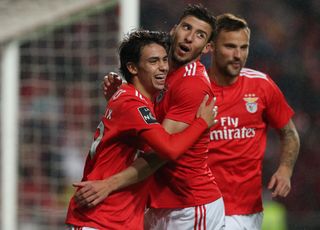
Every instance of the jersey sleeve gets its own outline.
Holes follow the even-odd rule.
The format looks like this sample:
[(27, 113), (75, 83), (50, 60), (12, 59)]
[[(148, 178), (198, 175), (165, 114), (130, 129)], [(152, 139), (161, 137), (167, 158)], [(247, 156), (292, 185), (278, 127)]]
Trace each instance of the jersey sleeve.
[(194, 120), (196, 112), (204, 97), (207, 93), (210, 96), (209, 101), (212, 99), (213, 95), (212, 91), (209, 85), (204, 82), (203, 80), (198, 77), (187, 77), (174, 86), (176, 90), (171, 91), (170, 100), (170, 108), (168, 113), (167, 113), (165, 118), (189, 124)]
[(141, 133), (141, 136), (158, 155), (162, 158), (172, 160), (176, 159), (190, 148), (197, 140), (200, 136), (208, 127), (206, 122), (201, 118), (197, 118), (199, 119), (194, 120), (191, 125), (181, 132), (173, 134), (169, 134), (163, 129), (150, 129)]
[(290, 107), (285, 98), (283, 94), (277, 85), (269, 78), (268, 77), (268, 82), (269, 82), (268, 86), (266, 90), (267, 99), (266, 112), (266, 117), (270, 125), (274, 128), (279, 129), (284, 127), (289, 121), (293, 115), (294, 113), (293, 109)]
[(121, 113), (119, 121), (120, 122), (119, 129), (125, 130), (134, 134), (135, 135), (137, 135), (142, 131), (151, 129), (156, 128), (160, 129), (162, 127), (161, 126), (156, 119), (152, 108), (146, 103), (141, 102), (143, 101), (131, 99), (133, 100), (128, 100), (123, 102), (121, 106)]
[(149, 107), (141, 101), (137, 100), (131, 100), (122, 103), (122, 112), (121, 127), (126, 130), (133, 133), (133, 134), (141, 137), (160, 157), (171, 160), (175, 160), (176, 159), (195, 143), (200, 136), (208, 127), (206, 122), (201, 118), (195, 119), (193, 118), (192, 124), (180, 133), (172, 134), (168, 134), (164, 129), (157, 121), (153, 113), (152, 108)]

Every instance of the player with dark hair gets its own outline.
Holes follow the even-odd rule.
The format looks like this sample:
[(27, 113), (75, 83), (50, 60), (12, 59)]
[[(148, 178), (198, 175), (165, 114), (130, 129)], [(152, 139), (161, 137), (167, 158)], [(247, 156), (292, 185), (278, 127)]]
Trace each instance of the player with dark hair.
[[(299, 137), (292, 119), (293, 111), (287, 103), (280, 90), (268, 75), (252, 69), (244, 68), (249, 51), (250, 30), (245, 20), (230, 14), (221, 14), (217, 19), (213, 41), (213, 56), (210, 77), (219, 108), (219, 123), (210, 131), (209, 157), (210, 167), (221, 188), (226, 208), (226, 229), (231, 230), (249, 229), (256, 230), (261, 229), (262, 217), (262, 202), (261, 198), (262, 188), (262, 161), (266, 146), (267, 130), (268, 126), (275, 128), (280, 135), (281, 147), (281, 156), (279, 166), (269, 182), (268, 187), (272, 192), (272, 196), (286, 197), (291, 189), (290, 180), (299, 151)], [(105, 82), (105, 91), (109, 84), (109, 79), (114, 79), (106, 77)]]
[(245, 229), (260, 230), (263, 216), (262, 211), (262, 163), (266, 145), (268, 125), (275, 128), (280, 135), (281, 147), (281, 156), (278, 168), (272, 177), (268, 185), (273, 197), (279, 196), (283, 197), (287, 196), (291, 189), (290, 180), (299, 151), (299, 138), (294, 124), (292, 120), (293, 112), (280, 90), (267, 74), (252, 69), (244, 68), (249, 53), (250, 30), (245, 20), (230, 14), (223, 14), (217, 17), (213, 46), (213, 54), (212, 65), (209, 73), (214, 93), (217, 98), (217, 104), (219, 108), (218, 123), (210, 132), (209, 157), (209, 164), (223, 195), (226, 211), (226, 230), (241, 230)]
[[(209, 132), (200, 138), (197, 142), (179, 158), (162, 166), (154, 175), (154, 181), (149, 193), (149, 209), (146, 215), (146, 229), (172, 229), (176, 230), (199, 229), (223, 229), (224, 223), (224, 206), (220, 191), (207, 164), (208, 154)], [(210, 51), (215, 24), (215, 19), (209, 11), (201, 5), (188, 5), (179, 21), (170, 31), (172, 42), (169, 59), (170, 71), (166, 81), (166, 89), (161, 91), (155, 101), (155, 112), (159, 120), (169, 133), (174, 133), (184, 130), (193, 122), (196, 109), (204, 95), (208, 94), (212, 95), (209, 79), (204, 66), (199, 61), (201, 55)], [(119, 185), (123, 186), (139, 181), (139, 175), (150, 175), (150, 170), (145, 170), (141, 173), (130, 166), (128, 170), (99, 182), (97, 181), (77, 184), (83, 186), (76, 194), (79, 204), (94, 206), (106, 197), (112, 191), (118, 189)], [(140, 159), (136, 161), (145, 161), (154, 168), (162, 162), (157, 159)], [(137, 177), (128, 172), (137, 173)]]
[[(169, 135), (157, 121), (154, 115), (152, 97), (160, 90), (164, 88), (166, 76), (169, 68), (167, 50), (168, 35), (164, 33), (139, 30), (131, 33), (122, 41), (119, 51), (120, 57), (120, 69), (129, 83), (121, 86), (119, 90), (113, 95), (106, 108), (106, 112), (96, 130), (93, 142), (86, 160), (82, 181), (103, 179), (117, 173), (131, 165), (134, 161), (137, 149), (143, 150), (146, 144), (156, 151), (162, 159), (175, 160), (189, 148), (200, 136), (204, 132), (215, 123), (214, 119), (216, 112), (213, 99), (207, 107), (208, 96), (203, 100), (199, 109), (189, 127), (180, 133)], [(112, 194), (99, 205), (90, 209), (78, 205), (73, 197), (70, 202), (66, 222), (73, 229), (143, 229), (143, 221), (148, 189), (146, 181), (120, 190)]]

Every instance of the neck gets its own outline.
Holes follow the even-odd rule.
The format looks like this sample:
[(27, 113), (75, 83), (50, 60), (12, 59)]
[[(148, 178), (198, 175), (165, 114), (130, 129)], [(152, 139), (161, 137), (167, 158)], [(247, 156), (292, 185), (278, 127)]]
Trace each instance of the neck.
[(228, 76), (224, 74), (220, 71), (214, 66), (213, 65), (210, 69), (209, 74), (210, 80), (216, 83), (216, 85), (221, 86), (229, 86), (236, 82), (238, 78), (238, 76)]
[(151, 100), (155, 93), (155, 92), (148, 90), (144, 87), (138, 79), (139, 78), (134, 78), (132, 83), (133, 85), (142, 95), (150, 100)]
[(170, 72), (172, 72), (180, 68), (180, 67), (188, 65), (190, 63), (192, 63), (196, 61), (200, 60), (200, 55), (199, 57), (194, 59), (187, 62), (179, 62), (174, 59), (172, 55), (169, 62), (169, 66)]

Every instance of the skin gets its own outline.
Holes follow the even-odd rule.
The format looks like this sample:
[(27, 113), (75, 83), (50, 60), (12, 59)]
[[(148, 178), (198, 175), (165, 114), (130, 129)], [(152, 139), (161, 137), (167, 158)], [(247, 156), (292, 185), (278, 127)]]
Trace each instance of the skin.
[(232, 31), (228, 32), (223, 30), (219, 34), (214, 42), (212, 47), (214, 56), (211, 69), (210, 71), (211, 75), (211, 80), (215, 81), (218, 85), (225, 86), (233, 84), (236, 80), (241, 70), (245, 65), (249, 52), (249, 48), (250, 32), (247, 30)]
[(281, 143), (281, 152), (280, 163), (277, 170), (272, 176), (268, 184), (268, 189), (271, 191), (272, 197), (286, 197), (291, 190), (291, 177), (293, 172), (294, 166), (298, 156), (300, 146), (300, 142), (298, 134), (295, 126), (291, 118), (287, 125), (286, 125), (281, 129), (277, 130), (279, 134)]
[[(211, 51), (211, 44), (209, 40), (212, 29), (209, 24), (193, 16), (187, 16), (180, 21), (170, 32), (173, 42), (171, 48), (169, 59), (170, 67), (170, 72), (186, 64), (200, 59), (200, 56)], [(76, 203), (80, 206), (93, 207), (106, 198), (111, 192), (142, 180), (150, 175), (165, 163), (160, 159), (156, 159), (151, 167), (143, 158), (139, 158), (128, 169), (107, 179), (98, 181), (89, 181), (72, 184), (77, 187), (82, 187), (74, 195)], [(184, 122), (180, 122), (169, 119), (165, 119), (162, 124), (162, 125), (167, 132), (171, 134), (179, 132), (190, 126)], [(214, 107), (214, 116), (217, 116), (217, 107)], [(213, 106), (215, 102), (215, 99), (209, 103)], [(203, 102), (200, 107), (206, 105), (206, 100), (204, 105)], [(197, 116), (199, 116), (199, 112), (198, 110)], [(214, 124), (217, 122), (215, 119)]]
[(211, 44), (208, 40), (212, 31), (211, 26), (207, 23), (193, 16), (188, 16), (181, 20), (181, 21), (178, 25), (174, 26), (170, 33), (172, 37), (172, 42), (171, 57), (170, 55), (171, 61), (170, 71), (174, 70), (186, 64), (196, 60), (199, 60), (201, 55), (209, 52), (211, 48)]
[[(217, 85), (224, 86), (231, 85), (237, 81), (240, 71), (245, 65), (249, 51), (250, 32), (246, 29), (242, 29), (237, 31), (227, 31), (221, 30), (213, 44), (213, 57), (212, 66), (210, 70), (210, 77)], [(289, 193), (291, 189), (291, 178), (294, 166), (299, 153), (300, 143), (299, 137), (295, 126), (291, 118), (288, 123), (282, 128), (277, 130), (279, 134), (281, 142), (281, 156), (279, 165), (276, 171), (272, 176), (268, 184), (268, 189), (271, 191), (272, 197), (286, 197)]]
[(133, 76), (133, 83), (138, 90), (145, 96), (151, 99), (154, 94), (160, 90), (164, 89), (165, 85), (165, 80), (169, 69), (168, 58), (166, 50), (161, 46), (157, 44), (151, 44), (142, 48), (140, 60), (138, 64), (132, 63), (128, 63), (127, 66), (128, 69)]

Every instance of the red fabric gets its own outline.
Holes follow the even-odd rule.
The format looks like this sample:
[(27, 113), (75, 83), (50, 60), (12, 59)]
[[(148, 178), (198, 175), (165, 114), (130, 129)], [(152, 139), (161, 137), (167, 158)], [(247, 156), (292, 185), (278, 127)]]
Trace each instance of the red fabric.
[(217, 100), (216, 104), (219, 108), (217, 119), (220, 122), (212, 128), (210, 132), (209, 157), (209, 164), (218, 184), (223, 196), (226, 211), (226, 215), (233, 215), (250, 214), (262, 211), (262, 203), (261, 198), (262, 188), (261, 173), (263, 156), (266, 148), (267, 130), (268, 124), (275, 128), (281, 128), (285, 126), (293, 115), (293, 111), (287, 103), (282, 93), (268, 75), (246, 68), (242, 70), (238, 79), (233, 85), (225, 87), (219, 87), (213, 82), (212, 87)]
[[(151, 101), (141, 95), (136, 89), (129, 85), (123, 85), (120, 89), (113, 97), (107, 106), (106, 113), (96, 131), (94, 137), (94, 143), (97, 145), (92, 145), (86, 161), (84, 170), (83, 181), (104, 179), (121, 171), (131, 165), (136, 155), (137, 149), (145, 149), (145, 144), (144, 139), (149, 143), (151, 147), (157, 150), (164, 155), (170, 157), (176, 157), (191, 145), (203, 131), (207, 129), (207, 125), (203, 119), (199, 119), (187, 130), (182, 134), (178, 134), (171, 136), (165, 132), (161, 125), (154, 119), (153, 105)], [(101, 229), (143, 229), (143, 219), (148, 189), (148, 180), (126, 188), (112, 194), (100, 204), (93, 208), (88, 209), (78, 208), (72, 197), (69, 206), (66, 223), (78, 226), (86, 226)]]
[(146, 140), (150, 147), (151, 146), (154, 151), (158, 153), (162, 157), (171, 160), (175, 160), (191, 147), (204, 131), (208, 128), (207, 124), (204, 120), (200, 118), (195, 120), (190, 126), (180, 133), (169, 135), (165, 130), (161, 129), (152, 129), (142, 132), (141, 137)]
[[(213, 176), (207, 164), (207, 155), (209, 139), (209, 133), (206, 131), (192, 147), (187, 150), (185, 154), (173, 162), (169, 162), (157, 171), (154, 176), (155, 183), (153, 184), (150, 195), (150, 205), (154, 208), (177, 208), (190, 207), (209, 203), (221, 197), (221, 194), (216, 184)], [(157, 96), (155, 111), (158, 119), (161, 123), (165, 119), (169, 119), (186, 123), (191, 124), (195, 117), (195, 114), (201, 102), (206, 94), (213, 96), (205, 68), (200, 62), (194, 62), (178, 69), (170, 74), (167, 78), (168, 89)]]

